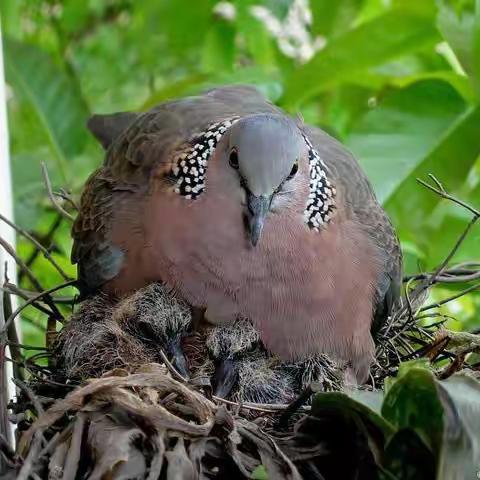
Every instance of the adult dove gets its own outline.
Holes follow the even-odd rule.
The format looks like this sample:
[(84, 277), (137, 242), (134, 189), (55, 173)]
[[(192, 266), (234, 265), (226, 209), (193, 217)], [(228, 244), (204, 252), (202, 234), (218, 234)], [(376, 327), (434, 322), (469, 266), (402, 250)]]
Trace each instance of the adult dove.
[(205, 316), (211, 324), (223, 324), (242, 317), (250, 320), (258, 330), (265, 348), (282, 359), (297, 361), (323, 352), (348, 364), (360, 383), (366, 380), (374, 354), (372, 331), (386, 319), (399, 296), (401, 273), (401, 253), (395, 232), (357, 161), (339, 142), (319, 129), (294, 120), (264, 98), (255, 88), (247, 86), (230, 86), (211, 90), (202, 95), (163, 103), (145, 113), (125, 113), (92, 116), (88, 126), (107, 151), (104, 163), (87, 181), (73, 230), (72, 261), (78, 265), (79, 284), (83, 295), (100, 289), (119, 296), (158, 280), (193, 307), (206, 310)]

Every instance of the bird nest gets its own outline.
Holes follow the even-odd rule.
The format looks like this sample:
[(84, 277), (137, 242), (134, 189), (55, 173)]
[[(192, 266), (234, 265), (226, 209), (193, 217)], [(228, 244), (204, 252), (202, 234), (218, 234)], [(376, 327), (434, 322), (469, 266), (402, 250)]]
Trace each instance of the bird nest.
[[(289, 479), (312, 478), (370, 478), (375, 459), (364, 434), (353, 424), (330, 410), (312, 412), (308, 403), (313, 394), (343, 389), (344, 385), (343, 366), (323, 356), (297, 366), (283, 364), (258, 347), (258, 335), (244, 324), (225, 335), (209, 334), (203, 338), (193, 335), (183, 346), (192, 375), (187, 378), (172, 364), (163, 346), (176, 335), (183, 334), (191, 320), (188, 307), (156, 284), (119, 301), (102, 294), (83, 303), (67, 321), (63, 314), (66, 299), (53, 294), (73, 281), (44, 291), (31, 271), (27, 275), (37, 282), (38, 292), (30, 292), (5, 282), (4, 314), (6, 322), (2, 330), (2, 346), (8, 345), (13, 364), (17, 396), (10, 404), (9, 420), (16, 424), (16, 450), (5, 432), (0, 433), (0, 448), (5, 478), (126, 479), (252, 478)], [(401, 361), (424, 357), (430, 360), (438, 376), (444, 378), (461, 369), (474, 369), (467, 355), (480, 349), (478, 336), (466, 333), (454, 333), (442, 328), (446, 319), (439, 310), (440, 305), (478, 288), (479, 263), (447, 266), (467, 234), (468, 228), (444, 262), (433, 272), (416, 275), (405, 279), (405, 294), (402, 302), (378, 334), (376, 356), (368, 384), (360, 388), (374, 390), (380, 388), (387, 377), (395, 374)], [(215, 396), (211, 386), (212, 360), (225, 350), (225, 343), (242, 364), (240, 387), (228, 399)], [(24, 352), (33, 347), (19, 344), (14, 320), (29, 304), (47, 314), (46, 347), (32, 346), (40, 352), (29, 357)], [(465, 289), (439, 303), (423, 305), (432, 286), (444, 281), (473, 282)], [(9, 300), (11, 294), (22, 296), (24, 304), (12, 313)], [(350, 461), (345, 463), (343, 456), (348, 446)], [(480, 217), (480, 213), (471, 209), (474, 216), (471, 225)], [(16, 257), (20, 268), (29, 268)], [(437, 186), (437, 194), (449, 195)], [(57, 334), (57, 322), (64, 324)], [(18, 234), (29, 234), (17, 228)]]

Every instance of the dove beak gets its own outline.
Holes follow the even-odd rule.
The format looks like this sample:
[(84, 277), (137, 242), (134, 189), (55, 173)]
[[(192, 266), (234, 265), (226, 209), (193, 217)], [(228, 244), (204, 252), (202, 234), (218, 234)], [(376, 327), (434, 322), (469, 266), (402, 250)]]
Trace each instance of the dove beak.
[(261, 236), (265, 219), (269, 211), (272, 199), (272, 196), (254, 196), (251, 192), (247, 192), (247, 203), (249, 214), (248, 223), (250, 240), (253, 246), (256, 246)]

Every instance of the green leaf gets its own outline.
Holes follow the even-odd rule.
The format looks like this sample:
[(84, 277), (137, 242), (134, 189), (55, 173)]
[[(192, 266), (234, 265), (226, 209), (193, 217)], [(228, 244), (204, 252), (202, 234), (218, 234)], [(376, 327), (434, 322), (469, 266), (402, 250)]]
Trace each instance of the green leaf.
[[(454, 89), (444, 82), (431, 80), (417, 83), (403, 89), (394, 91), (384, 97), (378, 106), (365, 114), (346, 140), (347, 145), (358, 158), (374, 187), (379, 200), (383, 203), (388, 202), (403, 182), (411, 178), (412, 172), (422, 163), (441, 137), (464, 110), (466, 104)], [(413, 178), (415, 188), (419, 188)]]
[[(321, 446), (325, 451), (325, 472), (320, 468), (320, 473), (325, 474), (325, 478), (376, 478), (373, 474), (382, 462), (385, 445), (388, 440), (395, 432), (394, 427), (377, 413), (368, 406), (373, 404), (374, 408), (378, 408), (378, 400), (382, 397), (382, 392), (363, 392), (359, 390), (354, 393), (356, 399), (350, 398), (351, 392), (343, 393), (337, 392), (319, 393), (313, 398), (311, 411), (309, 416), (303, 419), (295, 430), (301, 444), (307, 446)], [(328, 464), (333, 464), (335, 468), (335, 477), (328, 476)], [(345, 453), (348, 452), (348, 462), (343, 462)]]
[(257, 3), (253, 0), (236, 0), (235, 4), (237, 13), (237, 18), (236, 22), (238, 27), (238, 31), (241, 36), (247, 52), (257, 65), (268, 69), (272, 69), (276, 62), (276, 51), (274, 39), (263, 23), (252, 14), (251, 9)]
[(476, 0), (475, 7), (475, 15), (473, 33), (473, 48), (472, 55), (473, 59), (472, 72), (473, 82), (476, 88), (478, 98), (480, 98), (480, 0)]
[(385, 451), (385, 458), (382, 466), (387, 470), (392, 477), (385, 477), (405, 480), (430, 480), (435, 478), (435, 472), (436, 466), (435, 457), (432, 452), (416, 433), (413, 429), (404, 428), (395, 433), (387, 445)]
[(160, 0), (162, 1), (142, 2), (135, 2), (135, 8), (137, 8), (142, 17), (147, 17), (147, 30), (153, 32), (162, 32), (165, 37), (169, 49), (173, 49), (179, 56), (184, 55), (187, 50), (196, 49), (203, 44), (204, 37), (208, 29), (213, 16), (212, 10), (215, 3), (213, 0), (198, 0), (191, 2), (179, 2), (175, 0)]
[(294, 1), (295, 0), (263, 0), (257, 4), (261, 4), (260, 3), (271, 11), (275, 16), (281, 20), (285, 19)]
[(385, 204), (387, 210), (396, 224), (401, 224), (409, 228), (413, 235), (420, 235), (421, 230), (429, 216), (441, 199), (432, 192), (418, 185), (416, 178), (425, 178), (430, 173), (434, 174), (447, 190), (453, 192), (461, 186), (467, 174), (480, 153), (480, 143), (478, 139), (480, 120), (480, 107), (470, 109), (456, 120), (440, 138), (437, 144), (418, 164), (409, 176), (405, 178)]
[[(386, 450), (387, 460), (385, 466), (400, 478), (416, 478), (418, 477), (399, 473), (403, 471), (397, 456), (402, 455), (403, 468), (410, 472), (414, 472), (420, 461), (427, 467), (429, 460), (428, 449), (436, 460), (438, 480), (459, 480), (469, 478), (476, 478), (480, 463), (480, 382), (468, 375), (457, 374), (442, 382), (436, 380), (431, 370), (416, 363), (410, 362), (401, 366), (397, 378), (391, 380), (391, 387), (386, 395), (382, 409), (383, 416), (400, 430), (392, 437)], [(414, 437), (408, 439), (410, 433), (397, 442), (395, 438), (403, 429), (407, 429), (421, 438), (421, 443), (416, 441)], [(427, 469), (419, 478), (429, 478)], [(413, 452), (407, 446), (408, 441), (412, 443)]]
[(210, 28), (206, 36), (203, 49), (202, 64), (203, 70), (208, 72), (225, 71), (229, 71), (232, 69), (235, 56), (235, 30), (232, 24), (220, 19), (218, 19)]
[[(452, 87), (444, 82), (431, 80), (418, 83), (385, 96), (379, 106), (365, 115), (347, 139), (347, 145), (357, 156), (374, 186), (378, 196), (390, 215), (403, 241), (413, 242), (425, 251), (433, 240), (427, 227), (431, 214), (442, 199), (417, 183), (416, 177), (426, 178), (427, 174), (433, 173), (451, 192), (460, 187), (480, 153), (478, 138), (480, 112), (477, 108), (465, 110), (465, 102)], [(435, 244), (440, 240), (435, 236)]]
[(27, 100), (38, 118), (38, 123), (50, 145), (64, 182), (68, 183), (69, 175), (68, 159), (82, 152), (87, 142), (87, 131), (85, 127), (88, 111), (77, 84), (44, 52), (38, 48), (7, 39), (5, 43), (5, 53), (7, 80), (12, 86), (14, 90)]
[(437, 389), (433, 373), (427, 368), (412, 366), (405, 374), (400, 374), (389, 389), (382, 406), (382, 414), (384, 418), (399, 429), (411, 429), (417, 434), (436, 456), (441, 449), (443, 434), (443, 407), (437, 396)]
[(251, 476), (252, 480), (268, 480), (268, 476), (265, 468), (263, 465), (259, 465), (252, 473)]
[(439, 7), (438, 9), (437, 24), (440, 31), (451, 47), (462, 67), (468, 74), (477, 94), (477, 103), (480, 98), (480, 2), (477, 0), (468, 0), (458, 5), (451, 0), (438, 0)]
[(327, 37), (336, 37), (350, 29), (354, 23), (358, 13), (364, 4), (364, 0), (348, 0), (332, 2), (331, 0), (314, 0), (310, 5), (313, 17), (312, 32)]
[(333, 40), (308, 63), (294, 72), (287, 81), (283, 103), (291, 108), (296, 106), (306, 99), (324, 90), (331, 88), (365, 70), (411, 52), (417, 51), (427, 46), (432, 46), (438, 39), (438, 33), (427, 15), (406, 7), (401, 7), (387, 12)]
[(357, 390), (356, 391), (341, 393), (337, 392), (319, 393), (314, 397), (312, 404), (312, 415), (320, 417), (326, 412), (333, 410), (340, 413), (345, 417), (359, 419), (364, 423), (371, 433), (376, 432), (375, 436), (383, 438), (385, 440), (394, 433), (394, 426), (373, 409), (378, 409), (378, 402), (382, 395), (380, 392), (364, 392)]
[(445, 412), (445, 426), (444, 443), (441, 455), (438, 478), (440, 480), (461, 480), (471, 478), (477, 478), (480, 470), (480, 382), (472, 377), (462, 374), (457, 374), (440, 383), (440, 396)]
[(75, 0), (64, 0), (62, 6), (60, 22), (62, 29), (70, 34), (80, 31), (83, 29), (88, 28), (88, 21), (92, 22), (96, 20), (94, 17), (94, 11), (90, 7), (89, 2), (79, 2)]
[(392, 76), (388, 80), (389, 84), (396, 87), (403, 88), (425, 80), (440, 80), (450, 84), (463, 98), (467, 103), (475, 103), (477, 100), (477, 96), (468, 78), (453, 71), (438, 71), (424, 72), (416, 74), (393, 78)]

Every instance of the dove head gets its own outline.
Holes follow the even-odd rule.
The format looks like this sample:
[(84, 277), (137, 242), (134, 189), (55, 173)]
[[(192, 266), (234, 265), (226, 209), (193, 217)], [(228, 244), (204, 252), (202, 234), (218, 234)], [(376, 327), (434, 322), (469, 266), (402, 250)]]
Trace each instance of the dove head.
[(245, 194), (250, 241), (254, 247), (259, 240), (267, 217), (276, 196), (292, 189), (292, 184), (304, 165), (307, 161), (308, 151), (300, 130), (293, 120), (285, 116), (266, 114), (258, 114), (245, 117), (237, 122), (231, 127), (227, 148), (228, 162), (231, 168), (236, 171), (239, 183)]

